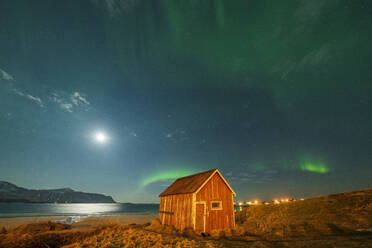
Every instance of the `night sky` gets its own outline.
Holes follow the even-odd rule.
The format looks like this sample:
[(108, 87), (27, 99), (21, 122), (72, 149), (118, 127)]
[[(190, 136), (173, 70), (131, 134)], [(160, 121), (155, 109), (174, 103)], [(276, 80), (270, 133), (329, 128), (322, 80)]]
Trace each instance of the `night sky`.
[(276, 197), (308, 197), (372, 187), (372, 0), (260, 0), (154, 0), (0, 0), (0, 179), (28, 188), (51, 188), (70, 187), (76, 190), (109, 194), (121, 202), (159, 202), (158, 194), (176, 178), (217, 167), (236, 191), (239, 200), (270, 200)]

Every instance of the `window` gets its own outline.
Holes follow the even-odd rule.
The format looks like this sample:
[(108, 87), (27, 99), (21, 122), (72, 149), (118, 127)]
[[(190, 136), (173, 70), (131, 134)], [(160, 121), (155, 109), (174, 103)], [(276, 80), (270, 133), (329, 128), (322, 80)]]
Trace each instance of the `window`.
[(211, 210), (222, 210), (222, 202), (220, 201), (211, 201)]

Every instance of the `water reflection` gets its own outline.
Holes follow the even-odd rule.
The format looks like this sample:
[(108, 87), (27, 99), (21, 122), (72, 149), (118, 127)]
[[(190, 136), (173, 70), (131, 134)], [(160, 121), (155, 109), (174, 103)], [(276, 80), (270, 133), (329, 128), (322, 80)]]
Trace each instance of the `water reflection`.
[(121, 206), (118, 204), (55, 204), (52, 207), (55, 212), (67, 214), (73, 214), (77, 213), (85, 215), (92, 215), (109, 213), (113, 213), (120, 212)]
[(101, 215), (124, 214), (152, 214), (157, 213), (159, 206), (158, 204), (131, 204), (127, 203), (109, 204), (62, 204), (36, 204), (14, 203), (0, 203), (0, 218), (15, 217), (40, 216), (80, 216)]

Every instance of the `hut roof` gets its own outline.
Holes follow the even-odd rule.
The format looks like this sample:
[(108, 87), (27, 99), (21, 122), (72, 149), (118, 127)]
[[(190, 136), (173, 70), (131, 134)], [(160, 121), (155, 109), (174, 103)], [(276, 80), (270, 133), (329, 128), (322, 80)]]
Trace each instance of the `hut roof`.
[(207, 171), (180, 178), (178, 179), (174, 182), (163, 192), (159, 195), (160, 197), (170, 195), (180, 194), (193, 193), (197, 191), (208, 182), (211, 177), (216, 173), (220, 174), (219, 175), (223, 180), (234, 195), (236, 195), (235, 193), (229, 185), (225, 180), (217, 169), (213, 169)]

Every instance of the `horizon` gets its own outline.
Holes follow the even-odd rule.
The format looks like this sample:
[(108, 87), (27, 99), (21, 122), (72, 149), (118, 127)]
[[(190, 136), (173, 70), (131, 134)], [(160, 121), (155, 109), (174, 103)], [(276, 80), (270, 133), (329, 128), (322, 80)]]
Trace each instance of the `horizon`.
[(0, 2), (0, 138), (0, 179), (28, 189), (45, 189), (70, 188), (77, 191), (110, 195), (117, 202), (146, 203), (159, 202), (158, 195), (177, 178), (217, 168), (236, 193), (238, 200), (271, 200), (277, 198), (306, 198), (372, 188), (372, 113), (372, 55), (372, 1), (351, 2), (345, 0), (281, 1), (209, 0), (205, 1), (81, 0), (51, 1), (4, 0)]
[[(352, 190), (353, 191), (334, 192), (327, 195), (318, 195), (305, 198), (297, 198), (288, 196), (282, 197), (276, 197), (272, 199), (260, 199), (256, 198), (248, 199), (240, 199), (236, 197), (235, 196), (234, 203), (238, 203), (240, 202), (244, 203), (245, 206), (247, 202), (252, 202), (256, 201), (260, 203), (264, 202), (268, 202), (283, 201), (283, 199), (285, 199), (292, 200), (290, 199), (299, 200), (304, 200), (335, 195), (347, 193), (351, 193), (368, 190), (372, 190), (372, 186), (371, 188), (364, 188)], [(7, 183), (12, 184), (18, 187), (23, 188), (27, 190), (55, 190), (68, 189), (73, 191), (78, 192), (93, 194), (101, 194), (107, 196), (111, 196), (110, 194), (106, 193), (88, 192), (82, 191), (67, 187), (61, 188), (27, 188), (23, 187), (20, 185), (16, 185), (10, 182), (5, 181), (0, 179), (0, 183), (4, 182)], [(124, 202), (118, 201), (116, 200), (112, 197), (115, 202), (114, 204), (118, 203), (121, 204), (154, 204), (159, 205), (160, 203), (160, 196), (158, 202)], [(60, 202), (57, 204), (97, 204), (95, 203), (75, 203), (71, 202), (67, 203)], [(106, 204), (113, 204), (111, 203), (103, 203)], [(42, 203), (40, 204), (44, 204), (46, 203)]]

